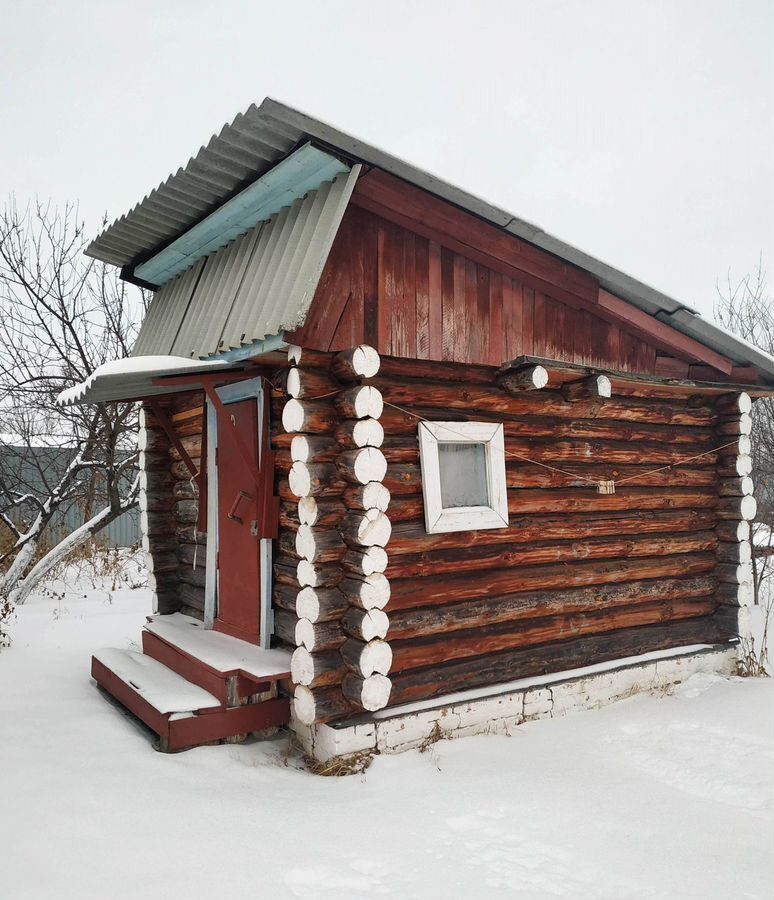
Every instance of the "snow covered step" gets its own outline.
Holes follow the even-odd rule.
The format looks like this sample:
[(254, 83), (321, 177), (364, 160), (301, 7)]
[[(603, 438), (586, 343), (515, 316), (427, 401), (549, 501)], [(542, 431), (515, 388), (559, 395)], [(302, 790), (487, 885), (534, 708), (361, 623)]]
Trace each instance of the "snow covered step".
[(139, 696), (159, 713), (163, 714), (176, 713), (191, 713), (201, 710), (218, 708), (222, 705), (217, 697), (190, 682), (158, 661), (139, 652), (117, 649), (104, 649), (94, 654), (93, 661), (98, 663), (136, 691)]
[(98, 684), (159, 736), (159, 750), (173, 752), (239, 735), (263, 731), (267, 728), (286, 724), (289, 719), (289, 701), (284, 698), (276, 698), (257, 703), (226, 708), (216, 696), (184, 678), (160, 662), (144, 654), (118, 649), (105, 649), (92, 656), (92, 676)]
[(179, 613), (167, 615), (153, 615), (145, 626), (146, 633), (152, 634), (211, 671), (224, 676), (241, 675), (256, 682), (270, 682), (290, 677), (290, 652), (278, 649), (265, 649), (226, 634), (205, 628), (201, 621)]

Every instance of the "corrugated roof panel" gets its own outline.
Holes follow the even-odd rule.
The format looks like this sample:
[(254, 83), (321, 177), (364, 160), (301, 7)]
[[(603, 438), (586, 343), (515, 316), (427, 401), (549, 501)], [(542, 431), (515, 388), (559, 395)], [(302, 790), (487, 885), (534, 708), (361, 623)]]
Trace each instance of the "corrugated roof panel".
[(234, 298), (243, 276), (261, 226), (260, 225), (207, 259), (200, 279), (171, 351), (172, 355), (196, 358), (209, 355), (219, 343), (224, 324), (233, 304)]
[(306, 315), (360, 169), (356, 166), (275, 214), (270, 220), (257, 225), (240, 238), (200, 261), (185, 273), (169, 282), (155, 294), (133, 352), (133, 356), (167, 354), (191, 358), (206, 358), (224, 349), (237, 348), (279, 333), (287, 323), (300, 323)]
[(139, 335), (132, 351), (132, 356), (165, 355), (169, 354), (185, 316), (195, 287), (205, 261), (201, 260), (190, 269), (155, 293), (143, 322)]

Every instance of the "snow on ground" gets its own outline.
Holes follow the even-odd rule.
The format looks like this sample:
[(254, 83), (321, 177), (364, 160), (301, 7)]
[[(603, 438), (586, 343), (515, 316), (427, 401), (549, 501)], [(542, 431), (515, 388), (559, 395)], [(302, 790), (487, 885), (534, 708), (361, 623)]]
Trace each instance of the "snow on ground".
[(90, 653), (101, 646), (138, 647), (140, 630), (150, 603), (146, 590), (89, 590), (35, 596), (18, 612), (12, 648), (0, 653), (0, 896), (5, 900), (52, 898), (269, 898), (518, 898), (762, 900), (774, 897), (772, 804), (774, 763), (773, 681), (694, 677), (669, 697), (639, 696), (605, 709), (521, 726), (508, 737), (479, 737), (437, 743), (430, 752), (378, 758), (363, 776), (324, 778), (305, 773), (283, 739), (245, 745), (202, 748), (173, 756), (153, 752), (147, 733), (102, 697), (89, 679)]

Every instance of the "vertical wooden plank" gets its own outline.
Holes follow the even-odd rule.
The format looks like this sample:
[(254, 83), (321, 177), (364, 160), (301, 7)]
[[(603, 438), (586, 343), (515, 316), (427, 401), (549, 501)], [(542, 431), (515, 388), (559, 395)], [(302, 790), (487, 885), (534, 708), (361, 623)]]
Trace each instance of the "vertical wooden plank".
[(489, 356), (488, 361), (490, 365), (502, 365), (506, 360), (506, 337), (504, 321), (503, 292), (503, 276), (492, 270), (489, 274), (489, 309), (490, 313), (489, 342)]
[(453, 315), (452, 360), (464, 363), (466, 354), (466, 261), (464, 257), (458, 254), (454, 254), (453, 263)]
[(405, 356), (409, 358), (416, 358), (417, 342), (416, 287), (415, 260), (415, 245), (416, 237), (414, 233), (406, 230), (403, 234), (403, 243), (402, 276), (400, 303), (400, 318), (402, 322), (402, 332), (405, 350), (395, 351), (395, 355)]
[(392, 253), (391, 226), (385, 223), (380, 223), (378, 233), (378, 332), (377, 349), (380, 354), (391, 355), (392, 351), (392, 333), (394, 288), (392, 268)]
[(441, 252), (441, 278), (442, 300), (442, 346), (441, 353), (443, 361), (450, 361), (454, 359), (454, 340), (455, 336), (454, 325), (454, 255), (452, 251), (443, 248)]
[(365, 266), (364, 257), (365, 253), (363, 220), (363, 211), (354, 206), (350, 209), (356, 214), (350, 220), (352, 261), (351, 265), (349, 310), (345, 309), (344, 315), (350, 317), (351, 327), (352, 346), (364, 342), (364, 272)]
[(430, 323), (429, 286), (429, 243), (426, 239), (415, 235), (414, 250), (415, 276), (416, 337), (416, 356), (420, 359), (430, 359)]
[(539, 356), (543, 357), (547, 355), (546, 341), (547, 321), (546, 299), (544, 293), (535, 290), (534, 295), (533, 343), (534, 351), (533, 355)]
[(475, 261), (465, 258), (465, 300), (463, 314), (464, 331), (461, 350), (463, 361), (471, 363), (481, 362), (480, 330), (478, 292), (478, 269)]
[(477, 349), (477, 357), (470, 362), (488, 363), (491, 350), (490, 336), (492, 329), (489, 286), (490, 272), (487, 267), (478, 265), (476, 269), (478, 296), (476, 320), (473, 324), (474, 330), (478, 332)]
[(550, 359), (562, 359), (564, 351), (565, 313), (565, 308), (564, 304), (546, 295), (545, 300), (546, 319), (545, 328), (545, 356)]
[(606, 337), (607, 341), (606, 356), (611, 368), (619, 369), (620, 353), (620, 327), (613, 325), (609, 325), (607, 331)]
[(362, 250), (363, 314), (363, 341), (379, 350), (379, 274), (378, 269), (379, 247), (379, 227), (376, 217), (362, 210), (362, 226), (359, 231)]
[(437, 360), (443, 359), (442, 345), (443, 325), (443, 313), (441, 275), (441, 246), (437, 243), (431, 240), (428, 245), (428, 284), (429, 306), (428, 320), (429, 324), (429, 358)]
[(520, 290), (522, 295), (522, 355), (537, 355), (535, 351), (534, 330), (534, 290), (518, 283), (514, 281), (514, 291)]

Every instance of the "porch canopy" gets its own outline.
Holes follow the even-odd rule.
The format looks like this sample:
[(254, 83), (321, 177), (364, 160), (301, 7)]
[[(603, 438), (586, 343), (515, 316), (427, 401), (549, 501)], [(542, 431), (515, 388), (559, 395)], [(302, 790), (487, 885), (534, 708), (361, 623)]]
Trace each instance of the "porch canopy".
[[(223, 376), (242, 371), (247, 363), (221, 359), (195, 360), (169, 355), (153, 355), (127, 358), (105, 363), (98, 367), (86, 380), (63, 391), (57, 396), (57, 403), (62, 406), (80, 405), (116, 401), (131, 401), (181, 391), (180, 376), (185, 376), (187, 389), (197, 388), (197, 376), (201, 376), (202, 381), (211, 380), (212, 376)], [(165, 383), (166, 378), (170, 379), (170, 383)]]

